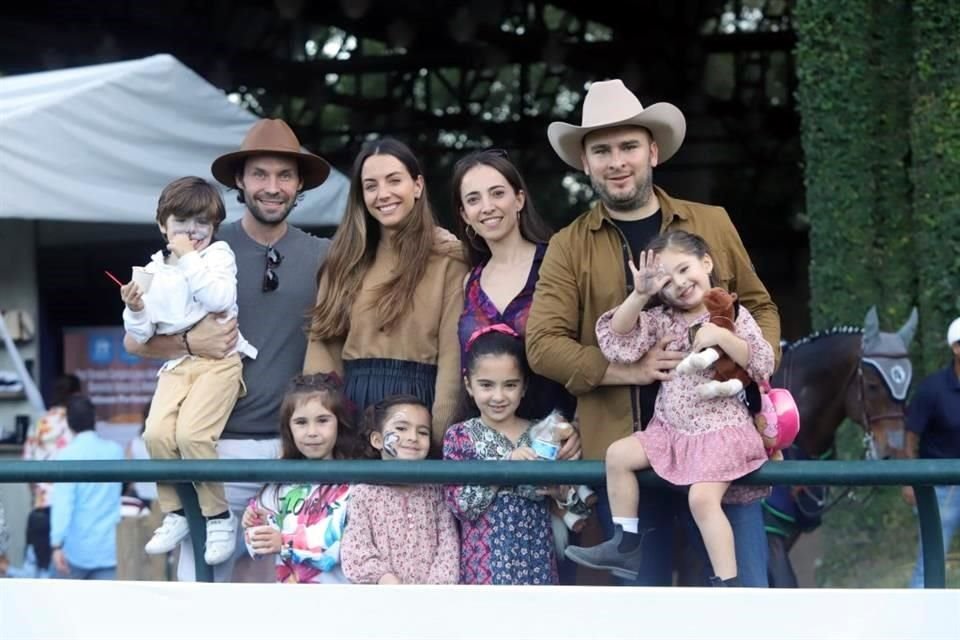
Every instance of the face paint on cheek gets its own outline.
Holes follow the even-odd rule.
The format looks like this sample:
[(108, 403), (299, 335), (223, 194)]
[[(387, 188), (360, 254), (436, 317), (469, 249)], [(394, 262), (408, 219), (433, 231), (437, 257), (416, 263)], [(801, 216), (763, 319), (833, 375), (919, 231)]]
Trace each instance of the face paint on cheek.
[(167, 226), (168, 234), (171, 236), (178, 234), (186, 234), (191, 240), (198, 241), (204, 240), (212, 234), (213, 226), (212, 224), (191, 218), (187, 220), (181, 221), (174, 219), (169, 220)]
[(383, 450), (389, 455), (394, 458), (398, 457), (396, 448), (400, 440), (399, 434), (393, 431), (386, 431), (383, 435)]
[(207, 226), (203, 226), (191, 231), (189, 235), (191, 239), (197, 241), (201, 241), (207, 239), (210, 235), (211, 227)]

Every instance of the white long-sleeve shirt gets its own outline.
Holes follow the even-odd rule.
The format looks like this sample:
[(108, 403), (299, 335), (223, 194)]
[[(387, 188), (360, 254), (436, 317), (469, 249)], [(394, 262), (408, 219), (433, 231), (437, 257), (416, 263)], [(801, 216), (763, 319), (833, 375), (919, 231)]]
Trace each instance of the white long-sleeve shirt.
[[(144, 269), (153, 276), (148, 292), (143, 296), (144, 309), (138, 312), (125, 308), (123, 314), (124, 328), (139, 343), (146, 343), (154, 334), (169, 335), (180, 333), (190, 328), (210, 313), (226, 313), (226, 318), (235, 318), (237, 314), (237, 269), (234, 253), (226, 242), (217, 241), (200, 251), (187, 253), (173, 264), (166, 264), (163, 252), (156, 252)], [(235, 351), (250, 358), (256, 358), (257, 350), (240, 334)], [(172, 369), (189, 356), (166, 361), (160, 371)]]

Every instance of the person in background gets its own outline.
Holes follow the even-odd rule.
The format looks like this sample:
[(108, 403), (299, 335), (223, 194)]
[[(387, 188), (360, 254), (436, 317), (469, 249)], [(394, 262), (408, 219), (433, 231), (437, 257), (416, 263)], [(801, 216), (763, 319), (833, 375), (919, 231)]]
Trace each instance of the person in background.
[[(48, 461), (72, 441), (73, 434), (67, 422), (66, 405), (68, 399), (81, 391), (81, 381), (74, 374), (65, 374), (56, 379), (51, 405), (28, 435), (23, 451), (23, 460)], [(31, 484), (33, 499), (33, 507), (27, 519), (26, 544), (27, 544), (22, 577), (49, 578), (52, 553), (50, 546), (50, 497), (53, 484), (46, 481)]]
[[(70, 482), (54, 484), (52, 493), (50, 543), (52, 550), (52, 561), (59, 575), (74, 579), (107, 580), (114, 579), (116, 572), (116, 529), (121, 517), (121, 482), (104, 483)], [(95, 429), (95, 408), (87, 396), (75, 395), (67, 400), (66, 407), (67, 420), (75, 434), (73, 441), (56, 455), (55, 460), (122, 460), (124, 456), (121, 446), (98, 435)]]
[(9, 566), (9, 561), (7, 555), (9, 547), (10, 538), (9, 531), (6, 524), (6, 519), (4, 507), (2, 502), (0, 502), (0, 577), (6, 577)]
[[(939, 459), (960, 459), (960, 316), (948, 326), (947, 341), (952, 356), (949, 364), (921, 381), (910, 403), (907, 415), (906, 456), (910, 458)], [(944, 550), (945, 554), (949, 548), (953, 537), (960, 528), (960, 485), (942, 485), (935, 488), (940, 513)], [(919, 546), (915, 568), (910, 581), (910, 588), (920, 588), (925, 586), (922, 542)], [(915, 506), (916, 500), (912, 487), (903, 487), (903, 497), (908, 504)]]

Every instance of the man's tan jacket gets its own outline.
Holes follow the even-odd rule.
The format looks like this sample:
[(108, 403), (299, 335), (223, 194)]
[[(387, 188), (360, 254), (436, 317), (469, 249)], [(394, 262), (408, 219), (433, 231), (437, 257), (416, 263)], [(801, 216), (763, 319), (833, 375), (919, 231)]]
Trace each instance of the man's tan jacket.
[[(563, 384), (577, 398), (584, 459), (601, 459), (612, 442), (640, 428), (638, 386), (599, 386), (609, 364), (597, 346), (595, 326), (599, 316), (623, 302), (633, 278), (626, 270), (624, 255), (633, 256), (623, 236), (602, 204), (598, 203), (552, 237), (542, 265), (526, 330), (526, 341), (529, 363), (534, 371)], [(662, 231), (680, 229), (697, 234), (706, 239), (714, 264), (714, 276), (718, 285), (738, 294), (739, 300), (754, 316), (779, 361), (780, 320), (777, 308), (755, 271), (735, 227), (723, 208), (672, 198), (658, 187), (654, 187), (662, 212)]]

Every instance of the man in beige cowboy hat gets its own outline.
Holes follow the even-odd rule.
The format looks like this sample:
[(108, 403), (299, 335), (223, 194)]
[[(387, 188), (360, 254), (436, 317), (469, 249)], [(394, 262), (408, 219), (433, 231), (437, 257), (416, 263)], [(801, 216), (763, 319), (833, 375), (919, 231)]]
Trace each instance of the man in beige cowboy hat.
[[(610, 443), (644, 427), (651, 416), (660, 380), (668, 380), (684, 353), (664, 351), (664, 340), (638, 363), (626, 365), (607, 362), (597, 345), (595, 328), (599, 315), (623, 302), (633, 281), (625, 261), (633, 259), (657, 235), (669, 229), (682, 229), (704, 237), (712, 252), (718, 284), (736, 292), (742, 304), (753, 314), (775, 351), (779, 355), (779, 318), (777, 309), (754, 270), (749, 257), (727, 213), (722, 208), (676, 199), (653, 184), (653, 169), (679, 151), (686, 129), (684, 115), (670, 103), (658, 103), (645, 108), (619, 79), (592, 83), (584, 100), (581, 126), (554, 121), (548, 128), (549, 142), (564, 162), (589, 176), (600, 201), (553, 237), (545, 255), (527, 327), (527, 349), (530, 365), (537, 372), (562, 383), (576, 396), (584, 458), (601, 459)], [(643, 539), (639, 580), (641, 584), (671, 584), (672, 518), (679, 511), (692, 523), (683, 493), (641, 491), (641, 522), (619, 517), (614, 530), (607, 514), (600, 514), (609, 539), (614, 532), (622, 538), (621, 552), (633, 551), (640, 561), (640, 531), (655, 529)], [(766, 586), (766, 545), (759, 503), (729, 508), (727, 513), (735, 532), (739, 579), (743, 585)], [(603, 569), (613, 569), (607, 558), (577, 557), (578, 562)]]
[[(244, 359), (243, 373), (247, 394), (237, 401), (218, 444), (219, 458), (277, 458), (279, 453), (279, 406), (289, 379), (301, 371), (307, 342), (303, 327), (304, 317), (316, 300), (316, 273), (328, 251), (330, 240), (309, 235), (285, 221), (303, 192), (323, 184), (330, 172), (329, 164), (320, 157), (302, 150), (294, 132), (282, 120), (262, 119), (254, 124), (237, 150), (217, 158), (211, 166), (212, 175), (225, 186), (238, 191), (238, 199), (246, 206), (241, 220), (220, 226), (216, 238), (227, 242), (237, 258), (238, 318), (224, 322), (210, 316), (182, 334), (171, 336), (156, 336), (143, 346), (128, 337), (124, 340), (127, 350), (141, 356), (166, 360), (187, 355), (221, 358), (236, 346), (238, 325), (242, 325), (244, 335), (260, 352), (256, 360)], [(216, 581), (274, 581), (272, 558), (250, 559), (244, 551), (245, 546), (240, 540), (234, 560), (214, 566)], [(260, 485), (229, 483), (225, 484), (230, 509), (239, 516)], [(192, 547), (184, 542), (181, 547), (179, 579), (192, 581), (194, 569)]]

